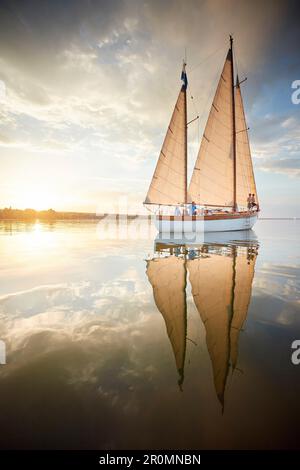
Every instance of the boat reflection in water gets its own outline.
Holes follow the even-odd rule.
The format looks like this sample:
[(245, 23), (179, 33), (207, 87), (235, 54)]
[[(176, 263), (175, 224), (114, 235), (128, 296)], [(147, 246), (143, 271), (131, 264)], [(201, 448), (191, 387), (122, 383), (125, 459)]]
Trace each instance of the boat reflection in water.
[(179, 386), (183, 385), (187, 335), (187, 313), (186, 290), (188, 277), (191, 287), (193, 300), (205, 328), (206, 334), (206, 343), (212, 365), (215, 390), (223, 410), (226, 383), (229, 371), (237, 368), (239, 335), (245, 322), (251, 297), (251, 291), (256, 259), (258, 254), (258, 242), (253, 231), (243, 232), (211, 233), (206, 235), (200, 242), (188, 243), (156, 238), (155, 243), (155, 254), (147, 263), (147, 276), (152, 286), (155, 302), (165, 321), (168, 335), (172, 346), (179, 375)]

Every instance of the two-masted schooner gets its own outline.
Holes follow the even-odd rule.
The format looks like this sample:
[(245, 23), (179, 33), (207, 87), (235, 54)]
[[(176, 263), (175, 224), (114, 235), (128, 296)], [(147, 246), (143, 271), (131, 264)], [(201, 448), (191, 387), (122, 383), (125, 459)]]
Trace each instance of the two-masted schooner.
[(230, 35), (230, 46), (214, 97), (189, 186), (187, 187), (187, 109), (187, 76), (184, 63), (181, 78), (183, 82), (179, 94), (163, 144), (150, 186), (144, 203), (147, 208), (155, 208), (155, 223), (159, 232), (174, 233), (206, 232), (244, 230), (252, 228), (258, 217), (259, 207), (243, 104), (239, 79), (234, 80), (233, 41)]

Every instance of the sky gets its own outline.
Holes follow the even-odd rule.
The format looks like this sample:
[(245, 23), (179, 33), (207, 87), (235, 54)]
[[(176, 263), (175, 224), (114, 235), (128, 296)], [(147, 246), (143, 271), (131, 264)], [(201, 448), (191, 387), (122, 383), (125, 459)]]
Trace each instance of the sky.
[(200, 119), (189, 126), (189, 175), (192, 170), (214, 93), (229, 45), (229, 34), (233, 34), (237, 70), (241, 79), (248, 77), (242, 88), (258, 192), (263, 215), (267, 217), (300, 216), (300, 104), (292, 103), (292, 83), (300, 78), (300, 49), (299, 6), (296, 1), (179, 0), (50, 0), (0, 0), (0, 207), (9, 207), (100, 212), (127, 210), (132, 213), (141, 210), (180, 86), (182, 61), (186, 54), (189, 84), (188, 95), (188, 118), (192, 119), (199, 113)]

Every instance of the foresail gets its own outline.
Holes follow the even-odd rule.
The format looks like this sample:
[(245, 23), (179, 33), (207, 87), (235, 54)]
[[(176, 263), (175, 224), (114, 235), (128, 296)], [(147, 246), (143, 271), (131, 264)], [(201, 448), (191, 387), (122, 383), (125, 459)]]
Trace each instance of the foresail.
[(242, 97), (239, 82), (237, 85), (235, 92), (236, 126), (236, 172), (237, 176), (236, 180), (237, 186), (236, 195), (237, 199), (237, 203), (240, 208), (247, 207), (247, 200), (249, 193), (255, 194), (256, 202), (258, 202), (254, 175), (251, 156), (246, 122), (245, 117)]
[(147, 262), (147, 275), (153, 289), (154, 300), (158, 309), (161, 313), (164, 319), (175, 358), (176, 364), (180, 377), (180, 384), (183, 380), (185, 355), (186, 349), (186, 332), (187, 328), (186, 311), (186, 276), (185, 259), (174, 256), (169, 256), (151, 260)]
[(201, 204), (227, 206), (233, 205), (233, 190), (234, 186), (233, 173), (233, 122), (232, 99), (232, 74), (231, 70), (232, 56), (231, 48), (228, 53), (218, 85), (202, 139), (201, 145), (192, 176), (189, 188), (189, 200)]
[(152, 180), (146, 198), (145, 203), (162, 204), (176, 204), (185, 202), (186, 182), (186, 164), (185, 160), (186, 144), (186, 96), (185, 87), (183, 86), (179, 94), (166, 135)]

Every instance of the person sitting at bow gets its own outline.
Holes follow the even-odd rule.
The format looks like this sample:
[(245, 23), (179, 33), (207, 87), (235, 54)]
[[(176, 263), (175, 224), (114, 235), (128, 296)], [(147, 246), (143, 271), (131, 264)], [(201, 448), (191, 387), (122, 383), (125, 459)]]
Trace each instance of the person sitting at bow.
[(251, 209), (257, 208), (257, 204), (255, 198), (255, 194), (252, 194), (251, 199)]
[(252, 207), (252, 196), (250, 192), (247, 199), (247, 205), (249, 211)]

